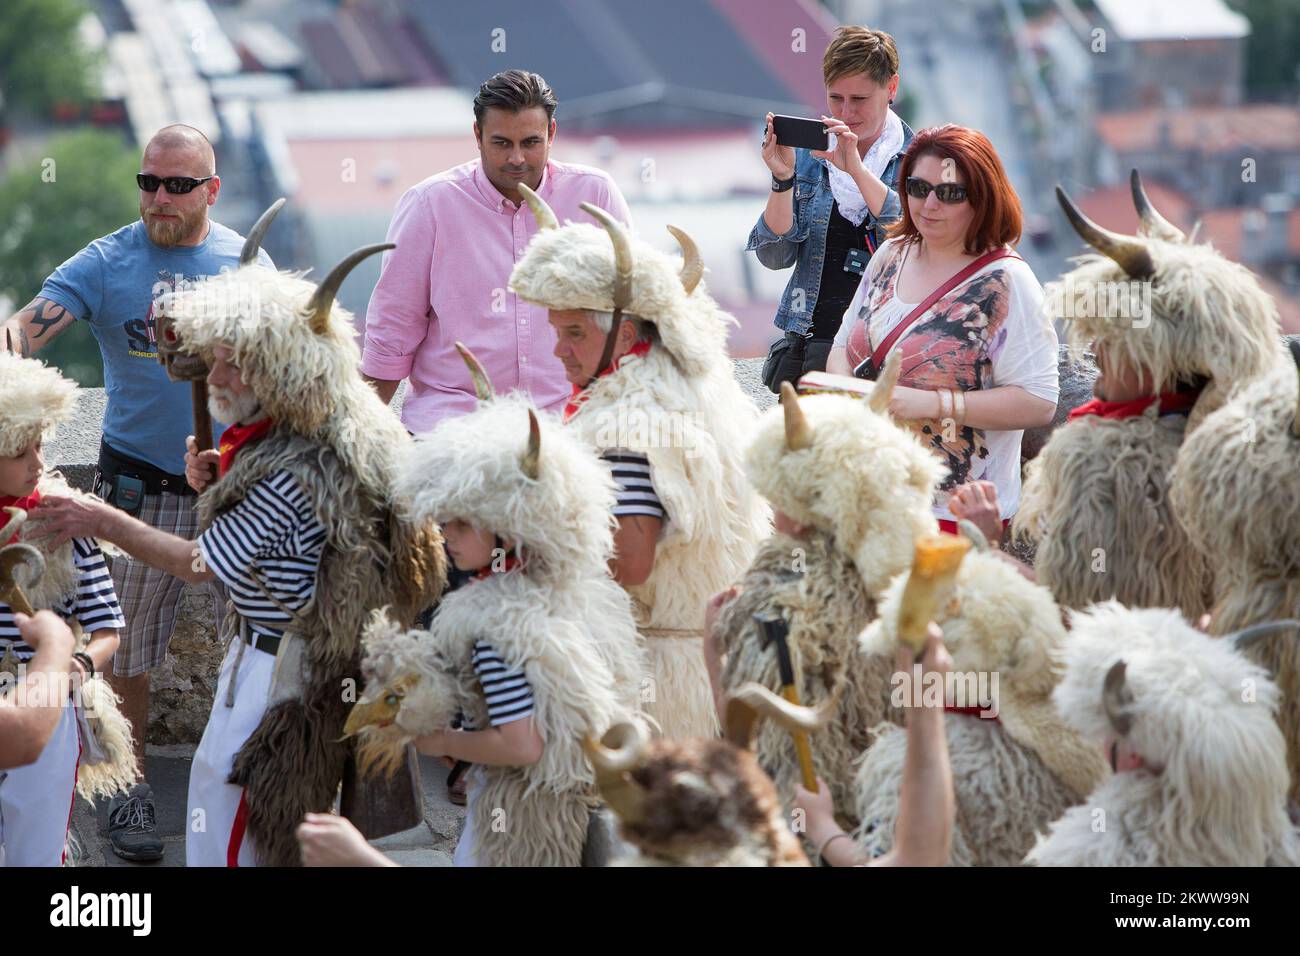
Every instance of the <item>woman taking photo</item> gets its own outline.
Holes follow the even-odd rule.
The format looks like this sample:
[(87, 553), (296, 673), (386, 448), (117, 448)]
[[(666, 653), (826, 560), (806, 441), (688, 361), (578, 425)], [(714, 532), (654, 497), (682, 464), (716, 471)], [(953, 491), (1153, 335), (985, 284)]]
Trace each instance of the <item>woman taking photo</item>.
[(980, 132), (951, 124), (918, 132), (902, 161), (899, 175), (906, 195), (900, 220), (876, 254), (839, 331), (826, 370), (872, 378), (892, 350), (901, 351), (901, 375), (891, 403), (892, 415), (910, 424), (950, 468), (936, 499), (934, 510), (945, 530), (957, 532), (948, 498), (956, 487), (980, 479), (994, 483), (1004, 524), (1017, 510), (1020, 493), (1020, 446), (1023, 429), (1051, 422), (1058, 397), (1057, 334), (1041, 311), (1043, 291), (1029, 267), (1010, 247), (1021, 238), (1021, 205), (989, 140)]
[(762, 156), (772, 175), (771, 194), (746, 244), (764, 266), (776, 270), (795, 266), (774, 321), (785, 337), (774, 346), (763, 374), (768, 387), (778, 392), (781, 380), (795, 381), (806, 371), (823, 370), (837, 329), (874, 251), (884, 240), (884, 230), (900, 217), (901, 202), (897, 188), (897, 171), (912, 132), (890, 108), (898, 89), (898, 55), (892, 36), (855, 25), (839, 28), (824, 55), (823, 70), (830, 116), (821, 118), (836, 137), (835, 149), (823, 152), (778, 145), (772, 128), (773, 114), (767, 114)]

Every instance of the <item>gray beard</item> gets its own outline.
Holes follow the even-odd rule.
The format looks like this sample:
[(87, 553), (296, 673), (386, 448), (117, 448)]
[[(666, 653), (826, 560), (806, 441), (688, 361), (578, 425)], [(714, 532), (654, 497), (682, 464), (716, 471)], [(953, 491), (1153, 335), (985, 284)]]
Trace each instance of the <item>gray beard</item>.
[(261, 417), (261, 406), (255, 395), (251, 391), (235, 397), (228, 389), (210, 386), (209, 403), (209, 411), (213, 418), (227, 424), (246, 424)]

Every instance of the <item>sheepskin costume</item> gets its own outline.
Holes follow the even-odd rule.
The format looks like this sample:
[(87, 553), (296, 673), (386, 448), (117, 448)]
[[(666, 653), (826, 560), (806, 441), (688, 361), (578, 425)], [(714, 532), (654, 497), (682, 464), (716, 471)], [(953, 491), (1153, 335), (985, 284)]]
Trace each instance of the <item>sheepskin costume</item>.
[[(1050, 698), (1056, 682), (1051, 661), (1067, 640), (1059, 609), (1046, 589), (1027, 581), (1009, 564), (990, 553), (970, 553), (961, 564), (953, 600), (938, 621), (953, 660), (953, 688), (962, 687), (964, 694), (947, 703), (998, 711), (996, 719), (966, 712), (946, 714), (945, 724), (957, 806), (951, 863), (957, 865), (1014, 865), (1020, 863), (1040, 830), (1091, 791), (1107, 772), (1101, 750), (1070, 729), (1055, 712)], [(863, 759), (855, 786), (861, 828), (856, 837), (874, 858), (892, 848), (907, 744), (904, 728), (888, 726)], [(862, 636), (867, 652), (892, 655), (897, 644), (897, 623), (906, 576), (899, 576), (881, 602), (880, 617)], [(985, 689), (994, 700), (970, 699)]]
[[(559, 227), (549, 209), (533, 196), (528, 197), (542, 226), (510, 276), (510, 288), (524, 300), (555, 310), (582, 309), (611, 312), (615, 306), (616, 273), (627, 288), (623, 311), (652, 325), (655, 341), (645, 356), (629, 356), (586, 389), (568, 426), (597, 451), (619, 447), (646, 454), (650, 463), (655, 489), (667, 512), (649, 579), (629, 588), (649, 654), (653, 684), (647, 689), (647, 710), (667, 737), (712, 736), (719, 729), (701, 647), (703, 618), (708, 599), (737, 580), (770, 530), (769, 511), (745, 480), (742, 464), (743, 442), (754, 426), (758, 411), (735, 380), (726, 349), (727, 317), (700, 286), (698, 257), (689, 251), (684, 269), (673, 258), (626, 234), (622, 226), (601, 211), (606, 228), (580, 223)], [(616, 270), (616, 247), (623, 266)]]
[[(1058, 187), (1058, 199), (1075, 229), (1099, 254), (1080, 257), (1078, 266), (1048, 290), (1047, 301), (1060, 303), (1073, 350), (1104, 347), (1111, 365), (1145, 372), (1156, 394), (1176, 391), (1180, 383), (1205, 382), (1187, 415), (1158, 416), (1154, 405), (1141, 415), (1116, 420), (1084, 415), (1057, 429), (1027, 471), (1014, 533), (1039, 545), (1035, 565), (1039, 578), (1066, 607), (1081, 608), (1112, 596), (1131, 606), (1176, 606), (1192, 617), (1208, 609), (1212, 574), (1206, 558), (1189, 545), (1168, 501), (1169, 473), (1182, 438), (1225, 401), (1232, 387), (1268, 373), (1284, 360), (1274, 304), (1249, 271), (1205, 245), (1192, 245), (1152, 210), (1135, 171), (1132, 188), (1145, 235), (1137, 237), (1114, 234), (1089, 221)], [(1114, 289), (1125, 290), (1126, 298), (1116, 301)]]
[[(1258, 622), (1300, 618), (1300, 410), (1300, 387), (1295, 366), (1285, 367), (1247, 387), (1209, 417), (1183, 445), (1174, 468), (1171, 495), (1174, 509), (1193, 544), (1217, 568), (1212, 633), (1224, 634)], [(1263, 638), (1251, 645), (1248, 656), (1275, 676), (1281, 693), (1279, 719), (1286, 740), (1292, 799), (1300, 804), (1300, 635), (1293, 631)]]
[[(581, 740), (615, 722), (636, 719), (645, 663), (628, 595), (608, 576), (607, 563), (613, 550), (614, 483), (604, 463), (556, 420), (539, 419), (523, 398), (511, 396), (485, 402), (472, 414), (447, 420), (416, 442), (398, 481), (398, 491), (418, 518), (443, 521), (456, 517), (514, 544), (523, 565), (462, 586), (445, 597), (428, 633), (403, 635), (381, 619), (373, 622), (366, 635), (368, 682), (353, 729), (405, 679), (390, 727), (371, 730), (368, 751), (392, 753), (414, 737), (447, 728), (458, 708), (481, 730), (490, 727), (486, 700), (471, 661), (476, 641), (488, 641), (512, 670), (523, 670), (534, 694), (534, 721), (545, 746), (535, 765), (515, 767), (477, 766), (471, 771), (471, 821), (479, 866), (575, 866), (581, 863), (591, 810), (599, 803)], [(535, 447), (535, 475), (528, 472), (529, 447)]]
[[(164, 296), (159, 306), (172, 320), (183, 351), (209, 359), (216, 346), (230, 347), (243, 379), (275, 424), (265, 438), (241, 450), (227, 474), (201, 494), (197, 507), (202, 529), (243, 499), (254, 484), (286, 469), (306, 492), (327, 535), (312, 600), (286, 629), (277, 656), (275, 677), (265, 717), (237, 755), (229, 783), (246, 788), (249, 832), (256, 844), (259, 865), (288, 866), (301, 864), (295, 831), (306, 811), (328, 812), (337, 794), (351, 746), (340, 739), (348, 706), (338, 688), (360, 678), (360, 637), (371, 610), (392, 604), (404, 621), (435, 602), (446, 581), (441, 536), (432, 521), (410, 519), (397, 508), (393, 492), (399, 455), (411, 440), (399, 421), (361, 377), (351, 315), (332, 300), (349, 268), (376, 248), (371, 246), (347, 257), (318, 287), (302, 278), (252, 264), (205, 280), (193, 289)], [(240, 625), (232, 604), (225, 615), (224, 638), (235, 639)]]
[(1073, 866), (1221, 866), (1300, 865), (1300, 839), (1286, 812), (1288, 779), (1284, 741), (1275, 721), (1279, 693), (1267, 674), (1225, 640), (1212, 638), (1191, 627), (1176, 611), (1159, 609), (1130, 610), (1113, 601), (1073, 615), (1070, 638), (1064, 649), (1065, 674), (1053, 695), (1061, 715), (1098, 746), (1121, 738), (1144, 760), (1144, 766), (1114, 774), (1051, 826), (1030, 853), (1028, 863)]
[(0, 457), (11, 458), (18, 456), (75, 412), (77, 384), (65, 378), (55, 369), (36, 359), (22, 357), (9, 351), (0, 351)]
[[(1188, 243), (1178, 232), (1150, 227), (1150, 209), (1135, 173), (1133, 182), (1135, 203), (1143, 217), (1145, 235), (1135, 237), (1109, 232), (1087, 219), (1058, 186), (1058, 200), (1079, 235), (1098, 252), (1077, 258), (1078, 266), (1048, 290), (1047, 300), (1068, 306), (1064, 318), (1071, 347), (1080, 352), (1101, 343), (1116, 366), (1144, 370), (1150, 376), (1155, 393), (1172, 392), (1180, 382), (1207, 381), (1189, 416), (1189, 431), (1224, 402), (1236, 385), (1260, 376), (1284, 362), (1276, 305), (1249, 270), (1225, 257), (1209, 245)], [(1135, 298), (1116, 301), (1111, 289), (1131, 290)], [(1149, 302), (1139, 308), (1144, 293), (1149, 293)]]
[(1210, 560), (1193, 548), (1169, 501), (1169, 478), (1189, 420), (1181, 415), (1159, 416), (1154, 405), (1139, 415), (1118, 420), (1085, 415), (1056, 429), (1037, 458), (1027, 465), (1020, 506), (1013, 523), (1015, 536), (1035, 543), (1034, 567), (1038, 581), (1049, 588), (1060, 605), (1077, 610), (1112, 597), (1131, 607), (1177, 606), (1191, 617), (1207, 611), (1214, 577)]
[[(831, 723), (819, 734), (812, 754), (816, 771), (829, 785), (843, 825), (850, 830), (857, 822), (852, 795), (855, 762), (872, 741), (871, 727), (902, 715), (888, 707), (894, 655), (866, 655), (856, 638), (876, 614), (876, 601), (893, 577), (910, 567), (916, 536), (938, 533), (930, 504), (943, 467), (912, 433), (895, 425), (885, 413), (891, 390), (887, 370), (870, 401), (826, 393), (798, 398), (786, 389), (782, 405), (765, 412), (745, 457), (749, 479), (768, 502), (811, 531), (805, 540), (775, 535), (763, 544), (741, 583), (742, 591), (723, 611), (715, 631), (720, 653), (727, 655), (721, 685), (729, 692), (751, 680), (780, 693), (781, 683), (775, 647), (764, 646), (754, 615), (784, 617), (790, 631), (787, 638), (801, 703), (815, 707), (841, 690), (839, 707)], [(789, 734), (769, 723), (758, 734), (756, 751), (760, 763), (773, 778), (784, 806), (789, 806), (801, 772)]]
[[(77, 385), (43, 362), (0, 351), (0, 456), (16, 457), (75, 413)], [(83, 752), (77, 775), (77, 792), (88, 801), (129, 788), (139, 777), (139, 767), (134, 753), (130, 724), (117, 706), (120, 701), (100, 674), (78, 689), (79, 714), (94, 740), (83, 741)], [(36, 537), (33, 528), (0, 513), (0, 547), (16, 534), (20, 542), (33, 546), (45, 558), (45, 570), (39, 581), (24, 585), (23, 592), (36, 610), (58, 607), (77, 589), (77, 572), (71, 540), (51, 550), (51, 538)], [(88, 497), (70, 487), (58, 472), (46, 472), (36, 485), (39, 494), (73, 497)], [(17, 662), (7, 653), (0, 661), (0, 671), (13, 673)], [(83, 635), (78, 650), (83, 649), (90, 635)]]
[[(41, 361), (5, 351), (0, 353), (0, 457), (13, 458), (54, 431), (58, 425), (72, 417), (77, 405), (77, 385)], [(17, 532), (20, 540), (37, 548), (46, 559), (46, 569), (41, 581), (24, 588), (24, 592), (35, 608), (51, 608), (76, 587), (76, 572), (71, 541), (51, 552), (48, 539), (34, 537), (34, 529), (20, 526), (0, 537), (0, 546)], [(60, 474), (44, 473), (37, 485), (37, 493), (74, 496), (78, 493), (68, 487)], [(9, 516), (0, 512), (0, 526), (9, 521)]]

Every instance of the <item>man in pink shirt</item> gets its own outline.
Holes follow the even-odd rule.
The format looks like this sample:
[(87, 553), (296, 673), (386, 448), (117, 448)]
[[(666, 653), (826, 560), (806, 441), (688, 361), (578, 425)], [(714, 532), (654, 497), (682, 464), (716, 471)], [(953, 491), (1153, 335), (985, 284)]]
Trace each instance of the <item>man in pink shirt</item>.
[(380, 278), (369, 302), (361, 370), (387, 402), (403, 378), (411, 380), (401, 418), (414, 435), (429, 431), (445, 416), (470, 412), (475, 406), (474, 391), (453, 343), (461, 340), (480, 359), (499, 393), (519, 389), (530, 395), (537, 407), (559, 411), (571, 392), (563, 366), (555, 357), (556, 336), (543, 307), (525, 303), (507, 290), (508, 278), (537, 228), (517, 186), (523, 182), (542, 196), (562, 220), (591, 221), (578, 205), (589, 201), (629, 223), (627, 203), (610, 176), (601, 170), (549, 160), (549, 152), (555, 136), (557, 99), (541, 75), (510, 69), (484, 82), (475, 99), (473, 128), (481, 158), (427, 178), (406, 192), (398, 204), (387, 237), (398, 246), (385, 255)]

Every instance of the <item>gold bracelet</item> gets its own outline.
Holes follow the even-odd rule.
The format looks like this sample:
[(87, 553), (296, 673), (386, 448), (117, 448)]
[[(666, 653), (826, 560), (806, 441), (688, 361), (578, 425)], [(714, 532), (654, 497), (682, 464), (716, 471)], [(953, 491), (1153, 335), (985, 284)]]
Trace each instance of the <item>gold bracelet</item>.
[(964, 391), (958, 390), (954, 390), (953, 394), (956, 402), (955, 418), (957, 425), (964, 425), (966, 418), (967, 411), (966, 406), (966, 400)]
[(948, 390), (941, 388), (935, 390), (939, 400), (939, 411), (938, 420), (941, 422), (950, 417), (950, 413), (946, 399)]

